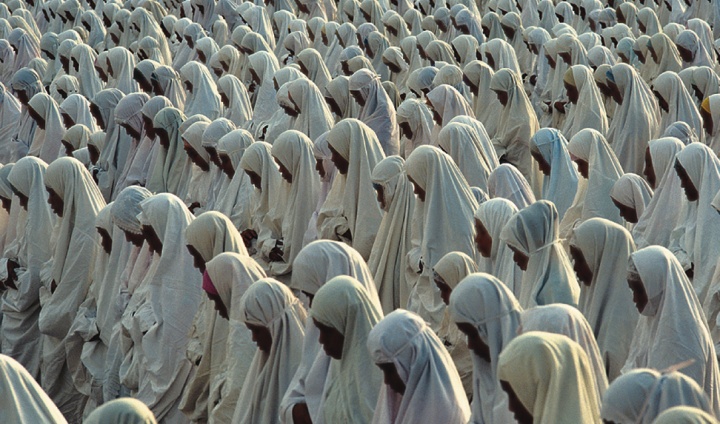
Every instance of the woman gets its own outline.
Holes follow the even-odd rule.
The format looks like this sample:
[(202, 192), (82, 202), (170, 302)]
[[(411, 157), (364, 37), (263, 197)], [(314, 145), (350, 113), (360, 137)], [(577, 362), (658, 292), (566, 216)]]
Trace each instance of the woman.
[(314, 297), (310, 315), (320, 334), (319, 341), (327, 355), (332, 358), (326, 383), (327, 389), (324, 397), (323, 422), (365, 423), (372, 419), (378, 396), (377, 388), (381, 383), (381, 373), (374, 365), (364, 349), (371, 329), (382, 319), (383, 315), (380, 305), (356, 279), (346, 276), (339, 276), (330, 280), (318, 290)]
[(450, 296), (450, 316), (461, 332), (467, 336), (468, 346), (471, 350), (473, 365), (473, 394), (471, 423), (512, 422), (513, 418), (508, 408), (508, 398), (501, 388), (497, 376), (498, 358), (501, 352), (517, 334), (519, 327), (522, 310), (515, 297), (503, 282), (487, 274), (479, 273), (470, 275), (463, 279)]
[(86, 297), (91, 282), (96, 245), (94, 226), (96, 214), (106, 205), (88, 170), (74, 158), (64, 157), (55, 160), (45, 171), (45, 182), (48, 192), (48, 201), (53, 212), (59, 217), (54, 230), (57, 234), (52, 256), (52, 268), (40, 291), (42, 309), (38, 321), (40, 332), (44, 334), (43, 360), (41, 364), (42, 385), (66, 417), (73, 421), (80, 420), (86, 399), (74, 388), (71, 374), (80, 366), (79, 352), (66, 352), (64, 340), (68, 335), (72, 323), (79, 306)]
[(377, 200), (384, 213), (373, 248), (368, 261), (368, 266), (373, 274), (384, 312), (389, 313), (398, 308), (406, 307), (409, 295), (410, 287), (405, 274), (407, 267), (407, 253), (411, 247), (412, 216), (415, 209), (416, 200), (413, 191), (412, 185), (406, 177), (404, 166), (405, 162), (400, 156), (389, 156), (378, 163), (372, 171), (372, 182), (377, 194)]
[[(380, 304), (373, 278), (364, 260), (357, 251), (343, 243), (327, 240), (319, 240), (311, 243), (302, 250), (293, 264), (294, 270), (290, 284), (290, 288), (301, 293), (308, 298), (308, 303), (312, 306), (314, 296), (323, 285), (335, 277), (342, 275), (353, 277), (364, 287), (373, 304)], [(319, 338), (319, 331), (312, 321), (308, 320), (305, 326), (305, 337), (301, 363), (282, 401), (280, 412), (283, 422), (290, 422), (301, 417), (308, 417), (314, 422), (320, 422), (323, 415), (326, 383), (332, 359), (320, 349)]]
[(600, 406), (595, 395), (595, 381), (587, 356), (579, 344), (562, 335), (540, 332), (530, 332), (519, 336), (510, 342), (499, 356), (498, 373), (500, 384), (509, 397), (509, 407), (519, 423), (601, 423), (600, 414)]
[(447, 122), (438, 135), (437, 140), (437, 144), (440, 148), (451, 156), (465, 177), (469, 185), (487, 190), (488, 184), (488, 178), (492, 170), (492, 165), (490, 160), (486, 156), (484, 151), (480, 149), (482, 143), (478, 134), (471, 126), (455, 122)]
[(275, 141), (272, 148), (272, 154), (280, 169), (280, 173), (290, 187), (286, 200), (288, 205), (293, 205), (286, 213), (282, 220), (281, 236), (283, 241), (282, 254), (282, 260), (270, 263), (270, 274), (280, 277), (287, 278), (292, 269), (292, 264), (300, 251), (304, 246), (303, 241), (307, 224), (314, 211), (319, 193), (319, 182), (316, 175), (312, 141), (304, 134), (294, 130), (289, 130), (280, 135)]
[(567, 94), (572, 106), (566, 105), (568, 112), (563, 128), (563, 133), (568, 139), (584, 128), (591, 128), (596, 130), (603, 134), (607, 134), (609, 125), (603, 100), (594, 79), (592, 70), (586, 66), (582, 65), (575, 65), (568, 69), (565, 74), (563, 81)]
[(642, 216), (653, 195), (652, 190), (644, 179), (638, 175), (630, 173), (626, 173), (616, 181), (611, 190), (610, 195), (613, 202), (619, 210), (621, 216), (625, 221), (627, 225), (632, 225), (637, 223), (640, 216)]
[(184, 105), (184, 113), (189, 116), (197, 114), (201, 114), (212, 120), (216, 119), (222, 115), (222, 110), (223, 106), (214, 81), (207, 68), (202, 64), (196, 61), (191, 61), (182, 66), (180, 73), (184, 84), (189, 94)]
[(221, 319), (229, 321), (226, 352), (232, 352), (225, 357), (225, 361), (216, 379), (210, 382), (210, 386), (204, 388), (210, 392), (209, 413), (210, 420), (222, 422), (230, 422), (251, 363), (247, 360), (255, 353), (256, 348), (252, 341), (252, 334), (243, 323), (240, 313), (240, 302), (242, 297), (253, 282), (266, 277), (264, 270), (250, 257), (234, 252), (223, 252), (209, 261), (203, 279), (203, 289), (209, 298), (213, 301)]
[(153, 126), (159, 139), (160, 148), (158, 150), (154, 165), (147, 178), (147, 188), (156, 194), (165, 192), (174, 194), (181, 198), (185, 197), (191, 168), (191, 163), (183, 147), (181, 136), (180, 127), (187, 117), (178, 109), (169, 107), (163, 109), (156, 114), (153, 122)]
[(513, 260), (513, 252), (501, 238), (501, 232), (509, 220), (518, 212), (518, 208), (507, 199), (500, 198), (489, 200), (481, 204), (475, 214), (475, 244), (481, 256), (490, 260), (490, 266), (487, 272), (497, 278), (505, 284), (515, 296), (519, 296), (520, 292), (523, 273)]
[(669, 126), (678, 121), (686, 122), (699, 136), (700, 142), (704, 142), (703, 121), (696, 104), (677, 73), (673, 72), (664, 72), (657, 77), (653, 82), (651, 88), (653, 93), (657, 99), (660, 110), (659, 134), (664, 133)]
[(318, 218), (318, 227), (321, 238), (325, 238), (345, 241), (361, 253), (365, 259), (369, 257), (382, 217), (380, 207), (375, 200), (375, 195), (371, 182), (371, 173), (375, 166), (385, 157), (378, 139), (370, 127), (355, 119), (346, 119), (335, 125), (328, 135), (328, 144), (332, 154), (332, 159), (340, 175), (335, 178), (332, 188)]
[(357, 118), (373, 130), (379, 141), (385, 156), (399, 154), (399, 133), (396, 121), (396, 112), (391, 100), (383, 88), (379, 78), (368, 70), (364, 69), (356, 72), (350, 77), (349, 86), (350, 93), (360, 106)]
[(655, 419), (665, 410), (678, 406), (692, 407), (709, 413), (713, 411), (703, 390), (694, 380), (677, 371), (659, 372), (653, 369), (645, 368), (636, 368), (620, 376), (611, 384), (603, 397), (601, 415), (604, 420), (616, 423), (656, 423)]
[(532, 138), (530, 144), (530, 154), (538, 164), (540, 171), (544, 174), (542, 188), (542, 198), (555, 204), (561, 221), (573, 203), (578, 189), (578, 173), (572, 162), (567, 148), (568, 142), (561, 132), (552, 128), (541, 128)]
[(510, 200), (518, 209), (522, 209), (534, 203), (536, 199), (528, 182), (515, 166), (507, 163), (503, 163), (493, 170), (488, 179), (488, 194), (493, 198), (504, 198)]
[(714, 346), (701, 306), (690, 282), (677, 260), (667, 249), (659, 246), (651, 246), (634, 252), (630, 257), (627, 281), (633, 293), (633, 300), (641, 316), (633, 337), (628, 358), (622, 371), (627, 372), (635, 368), (648, 367), (656, 369), (664, 369), (681, 363), (685, 365), (679, 371), (696, 381), (708, 397), (712, 410), (717, 411), (720, 395), (717, 384), (719, 374)]
[(539, 123), (518, 75), (507, 69), (502, 69), (493, 75), (489, 88), (496, 93), (499, 102), (504, 106), (493, 142), (496, 148), (499, 157), (504, 157), (506, 161), (516, 166), (530, 184), (535, 195), (541, 195), (541, 179), (537, 165), (533, 163), (528, 146), (532, 137), (539, 129)]
[(412, 236), (418, 239), (421, 258), (419, 263), (409, 263), (410, 268), (420, 277), (410, 295), (408, 309), (415, 311), (425, 318), (434, 329), (438, 329), (444, 315), (444, 305), (432, 282), (432, 269), (443, 256), (452, 251), (459, 251), (475, 258), (473, 215), (478, 205), (465, 179), (450, 157), (439, 149), (431, 146), (419, 146), (408, 158), (405, 165), (408, 179), (413, 183), (418, 200), (416, 208), (419, 219), (417, 223), (419, 233)]
[(318, 87), (310, 80), (303, 78), (290, 82), (288, 88), (288, 96), (292, 105), (297, 109), (297, 114), (292, 129), (296, 130), (307, 136), (310, 140), (314, 140), (322, 134), (328, 131), (333, 127), (334, 119), (326, 102)]
[(301, 303), (284, 284), (269, 278), (265, 278), (257, 281), (249, 287), (241, 299), (240, 306), (240, 317), (252, 333), (257, 349), (238, 400), (232, 422), (276, 422), (281, 401), (300, 362), (304, 333), (303, 326), (306, 319), (306, 312)]
[(129, 424), (157, 424), (155, 417), (151, 410), (141, 402), (135, 399), (129, 398), (122, 398), (110, 401), (96, 409), (88, 416), (84, 423), (89, 424), (99, 424), (109, 422), (121, 422)]
[(395, 423), (442, 422), (452, 424), (467, 423), (470, 416), (470, 408), (463, 391), (461, 381), (449, 355), (436, 335), (418, 315), (404, 310), (397, 310), (388, 315), (373, 328), (368, 337), (367, 347), (373, 360), (385, 376), (385, 382), (382, 386), (372, 423)]
[(37, 128), (27, 154), (32, 156), (36, 156), (47, 162), (51, 162), (57, 158), (60, 154), (61, 140), (65, 132), (60, 113), (57, 104), (48, 94), (42, 93), (38, 93), (28, 102), (28, 111), (37, 124)]
[(586, 317), (594, 334), (604, 362), (607, 377), (610, 382), (620, 375), (620, 371), (627, 358), (638, 314), (631, 304), (626, 292), (625, 272), (623, 264), (636, 249), (630, 233), (619, 225), (600, 218), (592, 218), (575, 228), (569, 243), (569, 250), (574, 263), (574, 270), (581, 283), (579, 309)]
[(254, 189), (247, 174), (240, 169), (240, 162), (246, 150), (254, 141), (252, 135), (245, 129), (235, 129), (218, 140), (217, 150), (224, 174), (229, 179), (226, 188), (216, 201), (215, 209), (229, 217), (237, 229), (242, 232), (251, 227), (252, 223), (252, 198)]
[(422, 145), (431, 144), (435, 125), (432, 114), (428, 108), (422, 101), (415, 99), (407, 99), (397, 108), (397, 122), (403, 137), (401, 145), (403, 146), (400, 153), (405, 159), (409, 156), (415, 148)]
[(521, 306), (526, 308), (553, 303), (564, 303), (575, 307), (578, 303), (579, 287), (568, 257), (558, 237), (558, 219), (556, 207), (550, 202), (541, 200), (521, 210), (511, 218), (502, 230), (501, 238), (514, 252), (513, 259), (524, 272), (519, 299)]
[[(5, 253), (15, 253), (14, 257), (6, 257), (8, 274), (5, 285), (7, 290), (4, 295), (1, 309), (3, 314), (2, 329), (2, 345), (4, 354), (9, 355), (20, 362), (33, 378), (39, 379), (42, 353), (42, 346), (37, 322), (40, 311), (39, 291), (42, 286), (41, 271), (45, 263), (51, 258), (52, 248), (46, 239), (51, 232), (56, 221), (47, 202), (48, 195), (44, 179), (47, 166), (42, 160), (32, 157), (26, 157), (15, 163), (7, 178), (18, 198), (20, 204), (28, 215), (23, 226), (17, 226), (18, 235), (14, 240), (7, 240), (7, 245), (14, 244), (12, 248), (6, 248)], [(15, 221), (9, 221), (8, 225), (14, 225)]]

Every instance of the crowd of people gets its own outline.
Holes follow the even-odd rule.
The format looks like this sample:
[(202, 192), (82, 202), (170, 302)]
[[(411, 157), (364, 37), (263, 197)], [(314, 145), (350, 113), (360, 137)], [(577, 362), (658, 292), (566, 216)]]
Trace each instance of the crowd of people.
[(720, 416), (720, 119), (720, 0), (255, 0), (3, 0), (0, 13), (0, 422), (13, 423), (466, 424), (717, 423)]

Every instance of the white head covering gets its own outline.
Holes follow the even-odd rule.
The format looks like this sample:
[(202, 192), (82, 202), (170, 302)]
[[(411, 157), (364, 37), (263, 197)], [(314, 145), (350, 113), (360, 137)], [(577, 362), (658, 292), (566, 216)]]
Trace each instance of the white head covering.
[[(720, 236), (720, 216), (715, 209), (711, 206), (711, 202), (720, 190), (720, 160), (707, 145), (699, 143), (691, 143), (676, 155), (676, 161), (684, 168), (692, 183), (699, 193), (699, 199), (695, 202), (690, 202), (695, 208), (694, 214), (687, 217), (695, 222), (686, 231), (683, 249), (687, 252), (694, 267), (693, 285), (701, 304), (715, 297), (720, 287), (716, 288), (717, 284), (713, 277), (720, 252), (720, 246), (715, 242)], [(720, 305), (712, 307), (706, 304), (706, 313), (711, 326), (711, 330), (715, 331), (715, 322), (713, 318), (720, 310)]]
[(217, 81), (218, 93), (226, 96), (229, 102), (229, 104), (225, 111), (224, 117), (230, 120), (237, 126), (243, 125), (251, 119), (253, 110), (247, 90), (237, 77), (233, 75), (225, 75)]
[[(603, 136), (595, 130), (587, 129), (579, 132), (571, 139), (568, 145), (568, 150), (573, 157), (588, 162), (588, 176), (584, 191), (579, 189), (575, 198), (572, 208), (581, 208), (579, 220), (583, 221), (595, 217), (601, 217), (617, 223), (622, 223), (619, 212), (610, 199), (610, 193), (615, 183), (622, 175), (623, 171), (617, 158)], [(578, 216), (568, 214), (569, 219), (578, 220)]]
[(716, 423), (716, 419), (709, 413), (695, 407), (677, 406), (666, 410), (658, 416), (654, 422), (656, 424), (711, 424)]
[(151, 191), (157, 193), (167, 192), (182, 197), (186, 195), (191, 167), (191, 162), (184, 149), (180, 127), (187, 117), (178, 109), (168, 107), (155, 114), (153, 125), (156, 129), (161, 129), (167, 132), (169, 143), (167, 148), (160, 146), (154, 166), (147, 178), (147, 188)]
[(653, 192), (647, 182), (641, 176), (631, 173), (626, 173), (615, 182), (610, 194), (612, 199), (620, 204), (635, 210), (639, 218), (651, 200)]
[(448, 124), (452, 118), (461, 115), (469, 116), (475, 118), (472, 108), (465, 98), (453, 87), (447, 84), (441, 84), (430, 91), (426, 97), (429, 104), (441, 118), (441, 122), (437, 124), (442, 127)]
[(349, 87), (350, 91), (359, 91), (366, 103), (361, 107), (357, 118), (364, 123), (374, 131), (385, 155), (393, 155), (399, 153), (399, 130), (396, 121), (396, 112), (392, 102), (382, 86), (379, 77), (366, 69), (362, 69), (353, 74), (350, 78)]
[(51, 162), (60, 155), (61, 140), (65, 132), (65, 130), (57, 104), (48, 94), (42, 93), (38, 93), (30, 99), (28, 106), (31, 109), (40, 117), (44, 119), (45, 129), (39, 127), (35, 130), (34, 137), (28, 151), (28, 155), (39, 157), (46, 162)]
[(522, 310), (514, 295), (510, 292), (503, 282), (487, 274), (477, 273), (465, 277), (451, 294), (449, 307), (451, 316), (454, 322), (471, 324), (476, 330), (489, 349), (490, 363), (472, 353), (474, 367), (472, 412), (471, 423), (512, 422), (512, 415), (508, 408), (508, 398), (501, 388), (497, 376), (498, 359), (501, 352), (517, 334)]
[(524, 407), (533, 415), (533, 422), (543, 424), (567, 422), (600, 423), (600, 406), (595, 395), (595, 384), (591, 366), (585, 353), (579, 344), (562, 335), (540, 332), (530, 332), (517, 337), (504, 349), (499, 358), (498, 377), (509, 384)]
[(606, 368), (591, 327), (581, 312), (573, 307), (561, 304), (553, 304), (542, 306), (538, 306), (523, 312), (521, 316), (521, 325), (518, 332), (522, 334), (529, 332), (538, 331), (563, 335), (578, 343), (586, 353), (594, 375), (595, 391), (597, 403), (601, 405), (602, 397), (608, 385), (608, 379), (606, 375)]
[(432, 280), (432, 269), (441, 258), (451, 251), (459, 251), (475, 258), (475, 254), (473, 215), (478, 206), (469, 186), (450, 156), (433, 146), (419, 146), (407, 160), (405, 166), (408, 177), (420, 188), (425, 191), (425, 202), (419, 201), (415, 205), (421, 218), (420, 249), (424, 265), (421, 277), (411, 295), (411, 303), (408, 307), (429, 315), (432, 325), (439, 324), (443, 316), (444, 305)]
[(668, 105), (668, 111), (661, 110), (661, 119), (659, 123), (659, 131), (663, 132), (672, 124), (678, 121), (686, 122), (700, 137), (700, 141), (703, 141), (705, 133), (702, 126), (702, 119), (693, 98), (688, 91), (677, 73), (668, 71), (659, 75), (652, 83), (652, 90), (658, 94)]
[(553, 303), (563, 303), (576, 306), (578, 302), (579, 292), (579, 287), (568, 257), (558, 237), (558, 223), (557, 210), (551, 202), (540, 200), (521, 210), (509, 220), (501, 233), (501, 238), (510, 246), (529, 257), (529, 261), (523, 276), (522, 285), (519, 298), (520, 304), (525, 308)]
[(543, 192), (542, 198), (553, 202), (556, 206), (561, 221), (572, 204), (577, 191), (579, 176), (577, 170), (572, 162), (567, 149), (568, 142), (561, 132), (552, 128), (542, 128), (531, 138), (530, 147), (531, 151), (536, 152), (541, 155), (551, 168), (549, 176), (544, 176), (542, 188)]
[(649, 367), (662, 370), (683, 363), (684, 367), (680, 371), (697, 382), (701, 386), (708, 397), (713, 410), (717, 410), (719, 396), (717, 383), (719, 378), (715, 349), (700, 304), (686, 275), (676, 258), (665, 248), (658, 246), (651, 246), (632, 253), (630, 261), (630, 270), (634, 268), (645, 289), (648, 301), (641, 313), (632, 342), (628, 359), (622, 370), (626, 372), (634, 368)]
[(330, 221), (322, 222), (322, 215), (318, 221), (318, 225), (324, 238), (337, 238), (349, 230), (352, 236), (351, 245), (362, 254), (364, 258), (369, 258), (371, 249), (382, 217), (380, 208), (375, 198), (375, 194), (371, 181), (371, 174), (376, 164), (385, 157), (380, 144), (372, 129), (362, 122), (355, 119), (345, 119), (334, 126), (328, 135), (328, 144), (350, 163), (346, 174), (336, 176), (330, 193), (323, 208), (337, 204), (342, 204), (341, 212), (347, 223), (341, 223), (337, 226)]
[(626, 172), (641, 173), (644, 165), (644, 153), (648, 141), (657, 137), (660, 132), (660, 111), (657, 100), (646, 83), (633, 68), (626, 64), (622, 63), (613, 66), (607, 77), (616, 84), (622, 98), (622, 103), (617, 106), (607, 134), (607, 139), (619, 160), (622, 168)]
[(327, 104), (318, 86), (309, 79), (301, 78), (288, 83), (288, 95), (293, 103), (299, 110), (299, 116), (294, 120), (293, 129), (305, 134), (310, 140), (314, 140), (322, 134), (328, 131), (332, 128), (335, 121)]
[(589, 67), (582, 65), (574, 65), (569, 69), (565, 75), (566, 80), (568, 77), (568, 72), (571, 76), (571, 84), (578, 90), (578, 99), (577, 104), (572, 105), (569, 110), (563, 129), (563, 134), (568, 138), (572, 138), (576, 133), (585, 128), (591, 128), (596, 130), (603, 134), (607, 134), (609, 125), (605, 109), (604, 102), (593, 76), (593, 72)]
[(6, 355), (0, 355), (0, 389), (4, 395), (0, 398), (4, 419), (14, 422), (33, 422), (38, 423), (43, 422), (63, 424), (68, 423), (50, 398), (20, 363)]
[(365, 349), (369, 332), (383, 316), (380, 304), (368, 293), (360, 282), (349, 276), (339, 276), (330, 280), (318, 290), (313, 300), (312, 308), (310, 312), (312, 319), (339, 332), (344, 338), (341, 359), (331, 361), (324, 404), (323, 421), (327, 423), (342, 422), (368, 422), (371, 418), (377, 402), (377, 389), (381, 382), (381, 371), (373, 364)]
[(107, 60), (113, 72), (109, 73), (110, 80), (106, 88), (116, 88), (127, 95), (138, 91), (138, 86), (136, 82), (133, 78), (133, 73), (136, 63), (134, 55), (129, 50), (124, 47), (114, 47), (108, 50)]
[(397, 423), (440, 422), (451, 424), (467, 423), (471, 412), (458, 374), (449, 355), (439, 339), (420, 317), (410, 312), (400, 309), (390, 314), (375, 326), (368, 337), (367, 347), (375, 364), (393, 364), (406, 387), (404, 394), (396, 393), (385, 384), (381, 387), (378, 401), (372, 423)]
[(412, 185), (406, 177), (404, 166), (405, 162), (400, 156), (389, 156), (378, 163), (372, 171), (372, 184), (382, 186), (385, 211), (368, 263), (369, 268), (373, 273), (375, 282), (379, 292), (384, 312), (389, 312), (407, 304), (410, 288), (406, 279), (405, 271), (407, 267), (406, 254), (411, 249), (411, 221), (416, 202)]
[(600, 218), (594, 218), (586, 221), (574, 229), (570, 242), (570, 246), (580, 250), (592, 274), (592, 281), (581, 285), (579, 308), (587, 319), (596, 338), (605, 366), (609, 380), (613, 380), (619, 375), (627, 357), (638, 314), (627, 292), (625, 262), (636, 249), (629, 232), (619, 225)]
[(304, 334), (303, 327), (306, 317), (305, 309), (287, 286), (273, 279), (264, 278), (251, 285), (242, 297), (240, 307), (240, 317), (247, 324), (266, 327), (272, 338), (272, 345), (268, 353), (257, 349), (246, 378), (251, 384), (244, 384), (233, 418), (233, 422), (276, 422), (278, 418), (278, 411), (281, 399), (287, 389), (300, 362)]
[(638, 368), (618, 377), (608, 388), (603, 398), (603, 403), (601, 413), (602, 418), (606, 420), (621, 423), (628, 422), (644, 424), (656, 423), (655, 418), (669, 408), (680, 405), (697, 408), (701, 411), (711, 412), (712, 410), (702, 389), (694, 380), (677, 371), (673, 371), (663, 374), (652, 369), (644, 368)]
[(412, 133), (412, 139), (403, 138), (404, 148), (401, 153), (406, 159), (415, 148), (421, 145), (432, 144), (432, 139), (433, 129), (435, 125), (430, 111), (422, 101), (415, 99), (407, 99), (397, 108), (397, 121), (399, 126), (402, 123), (407, 123)]
[(674, 168), (676, 154), (681, 151), (684, 146), (681, 141), (673, 137), (666, 137), (650, 141), (648, 145), (656, 179), (654, 194), (632, 231), (636, 244), (640, 248), (650, 245), (658, 245), (669, 247), (671, 239), (671, 232), (679, 225), (682, 218), (682, 207), (687, 204), (685, 194), (680, 185), (680, 180)]
[(153, 413), (146, 405), (136, 399), (128, 398), (116, 399), (104, 404), (96, 409), (84, 420), (84, 424), (100, 424), (104, 423), (127, 424), (156, 424), (157, 422)]
[(513, 252), (509, 247), (501, 238), (501, 234), (502, 230), (512, 216), (518, 212), (518, 208), (513, 203), (506, 199), (502, 198), (491, 199), (481, 204), (475, 214), (475, 219), (481, 223), (492, 239), (492, 244), (490, 256), (491, 267), (487, 272), (494, 276), (504, 283), (516, 297), (519, 295), (521, 286), (522, 276), (522, 271), (513, 260)]
[[(486, 158), (483, 150), (479, 150), (478, 146), (483, 146), (476, 131), (471, 126), (459, 123), (448, 122), (438, 134), (437, 145), (451, 156), (464, 176), (469, 185), (487, 190), (488, 186), (488, 180), (492, 167), (490, 160)], [(429, 94), (429, 97), (433, 94), (434, 91)]]
[(199, 114), (203, 115), (212, 120), (216, 119), (221, 116), (222, 108), (222, 104), (214, 81), (207, 68), (199, 62), (191, 61), (186, 64), (180, 69), (180, 73), (184, 81), (188, 82), (192, 85), (192, 89), (187, 98), (184, 105), (184, 113), (188, 116)]
[(488, 179), (488, 194), (493, 198), (504, 198), (510, 200), (519, 209), (525, 208), (536, 201), (528, 182), (514, 165), (503, 163), (493, 170)]
[(222, 162), (225, 155), (230, 159), (230, 163), (233, 168), (234, 173), (225, 191), (217, 201), (215, 207), (218, 211), (228, 216), (235, 226), (242, 231), (252, 226), (252, 197), (254, 189), (247, 174), (238, 166), (246, 150), (253, 142), (253, 136), (245, 129), (236, 129), (223, 136), (218, 142), (217, 150)]

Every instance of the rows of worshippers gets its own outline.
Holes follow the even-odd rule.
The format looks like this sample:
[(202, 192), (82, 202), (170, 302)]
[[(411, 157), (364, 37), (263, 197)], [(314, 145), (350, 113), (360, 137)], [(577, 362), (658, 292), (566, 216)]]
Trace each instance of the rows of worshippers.
[(0, 420), (9, 423), (431, 423), (715, 423), (720, 414), (720, 243), (720, 0), (579, 0), (279, 0), (248, 2), (227, 0), (8, 0), (0, 2), (0, 317)]

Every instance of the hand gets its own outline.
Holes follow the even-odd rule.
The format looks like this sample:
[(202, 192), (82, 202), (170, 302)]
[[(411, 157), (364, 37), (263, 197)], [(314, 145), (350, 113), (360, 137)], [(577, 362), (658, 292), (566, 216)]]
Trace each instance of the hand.
[(57, 287), (57, 284), (55, 280), (52, 280), (51, 285), (51, 293), (54, 293)]
[(694, 275), (694, 263), (691, 263), (691, 267), (687, 270), (685, 272), (687, 276), (689, 279), (693, 279)]
[(8, 279), (6, 282), (6, 286), (10, 288), (17, 289), (16, 285), (14, 283), (17, 279), (17, 275), (16, 271), (19, 265), (15, 260), (9, 259), (7, 263)]
[(279, 248), (275, 247), (270, 251), (269, 256), (270, 261), (275, 262), (283, 262), (284, 260), (283, 256), (284, 252)]
[(250, 247), (252, 244), (252, 240), (257, 238), (258, 237), (257, 232), (252, 229), (246, 229), (241, 233), (244, 243), (246, 247)]
[(188, 208), (191, 212), (192, 213), (194, 213), (194, 210), (200, 207), (200, 206), (199, 202), (194, 202), (190, 204)]
[(307, 404), (303, 403), (297, 403), (293, 408), (292, 412), (293, 424), (312, 424), (312, 420), (310, 416)]
[(420, 259), (418, 264), (419, 270), (419, 274), (423, 274), (422, 273), (424, 269), (424, 264), (422, 259)]
[(537, 81), (537, 75), (532, 75), (529, 80), (530, 84), (534, 86), (536, 85)]
[(345, 233), (340, 236), (350, 241), (352, 241), (352, 235), (350, 230), (348, 229)]
[(561, 113), (565, 113), (565, 102), (556, 101), (554, 104), (555, 109)]

